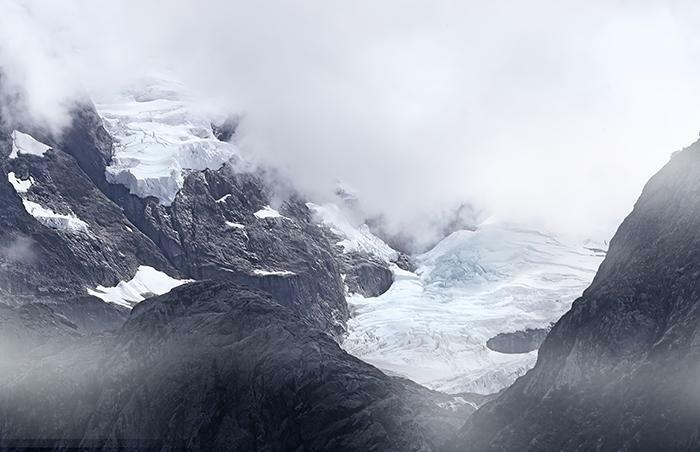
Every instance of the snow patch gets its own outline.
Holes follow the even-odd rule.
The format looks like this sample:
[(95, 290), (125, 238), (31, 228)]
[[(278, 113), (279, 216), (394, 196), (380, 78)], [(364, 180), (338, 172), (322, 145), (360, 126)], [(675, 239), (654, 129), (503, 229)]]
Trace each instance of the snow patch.
[(30, 135), (14, 130), (11, 135), (12, 141), (12, 149), (9, 158), (13, 159), (17, 158), (20, 154), (29, 154), (42, 157), (51, 147), (37, 140)]
[(17, 193), (26, 193), (30, 189), (34, 182), (33, 178), (30, 177), (29, 179), (25, 180), (20, 179), (16, 176), (14, 172), (8, 172), (8, 180), (14, 188)]
[(73, 214), (60, 214), (55, 212), (50, 209), (46, 208), (35, 202), (27, 200), (23, 200), (23, 204), (26, 211), (41, 223), (50, 228), (70, 232), (88, 232), (88, 224)]
[(195, 104), (188, 99), (184, 87), (176, 82), (159, 79), (146, 79), (142, 84), (123, 93), (116, 98), (98, 102), (96, 106), (106, 128), (115, 140), (112, 161), (105, 171), (108, 181), (126, 186), (132, 194), (143, 198), (154, 195), (164, 206), (172, 203), (184, 183), (184, 170), (218, 169), (225, 163), (238, 155), (236, 145), (220, 141), (215, 136), (211, 126), (212, 118), (197, 110)]
[(225, 221), (225, 225), (229, 228), (240, 229), (245, 229), (245, 225), (238, 223), (227, 221)]
[(355, 225), (345, 213), (337, 206), (333, 204), (318, 205), (313, 203), (306, 203), (307, 207), (312, 211), (320, 223), (330, 228), (332, 232), (343, 239), (336, 244), (342, 247), (345, 252), (365, 252), (373, 255), (388, 262), (395, 261), (398, 257), (398, 253), (383, 241), (372, 233), (366, 224)]
[(254, 269), (253, 272), (254, 274), (262, 276), (268, 276), (272, 275), (281, 276), (286, 276), (295, 275), (296, 273), (289, 271), (284, 270), (280, 271), (266, 270), (258, 269)]
[(226, 201), (231, 195), (232, 194), (227, 194), (222, 197), (216, 200), (215, 202), (218, 203), (222, 203), (226, 202)]
[(289, 218), (282, 215), (276, 210), (271, 208), (268, 204), (261, 209), (254, 213), (254, 216), (261, 219), (270, 218), (281, 218), (285, 219), (290, 220)]
[(189, 280), (181, 280), (173, 278), (162, 272), (148, 266), (140, 266), (132, 279), (128, 281), (122, 281), (113, 287), (98, 286), (94, 289), (87, 289), (88, 293), (99, 298), (108, 303), (112, 303), (131, 308), (136, 304), (151, 296), (164, 294), (176, 287), (191, 281)]
[(28, 192), (34, 182), (33, 177), (26, 180), (19, 179), (14, 172), (8, 172), (8, 180), (15, 190), (22, 198), (23, 205), (26, 211), (38, 221), (45, 226), (54, 229), (70, 232), (88, 232), (88, 224), (73, 214), (60, 214), (33, 201), (28, 200), (22, 195)]

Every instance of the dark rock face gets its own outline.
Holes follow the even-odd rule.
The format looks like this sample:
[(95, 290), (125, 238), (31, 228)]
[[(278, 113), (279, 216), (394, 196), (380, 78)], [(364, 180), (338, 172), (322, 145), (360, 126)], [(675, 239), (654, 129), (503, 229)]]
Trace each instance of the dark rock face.
[(625, 220), (610, 243), (608, 254), (592, 284), (553, 328), (540, 349), (537, 365), (495, 401), (480, 409), (467, 423), (451, 448), (460, 450), (698, 450), (700, 442), (700, 253), (700, 144), (696, 143), (673, 157), (671, 161), (647, 183), (633, 211)]
[[(34, 131), (37, 138), (55, 147), (43, 156), (21, 155), (15, 159), (7, 158), (11, 149), (10, 131), (5, 131), (0, 139), (0, 240), (0, 302), (15, 305), (41, 298), (55, 300), (85, 295), (86, 288), (98, 285), (111, 286), (124, 279), (131, 279), (139, 265), (149, 265), (175, 275), (177, 271), (171, 267), (158, 248), (127, 219), (123, 212), (100, 191), (80, 168), (74, 158), (62, 150), (49, 136)], [(28, 213), (22, 203), (22, 197), (60, 214), (72, 213), (87, 224), (87, 231), (67, 231), (44, 226)], [(32, 179), (33, 183), (27, 193), (18, 194), (8, 180), (8, 172), (12, 172), (20, 179)]]
[(345, 282), (350, 293), (355, 293), (360, 294), (365, 297), (375, 297), (380, 295), (387, 291), (391, 286), (393, 282), (393, 275), (386, 262), (365, 253), (354, 252), (342, 255), (343, 263), (343, 272), (345, 275)]
[(486, 344), (489, 349), (502, 353), (511, 354), (527, 353), (539, 349), (539, 348), (549, 332), (550, 328), (543, 328), (531, 329), (527, 329), (510, 333), (501, 333), (488, 340)]
[(415, 272), (417, 270), (417, 266), (413, 259), (410, 256), (403, 253), (399, 253), (396, 261), (396, 265), (403, 270), (411, 272)]
[[(229, 164), (215, 171), (192, 172), (185, 177), (184, 185), (171, 206), (163, 206), (154, 198), (142, 199), (130, 194), (124, 186), (110, 184), (105, 177), (105, 169), (111, 157), (111, 139), (102, 127), (100, 119), (91, 107), (76, 109), (72, 128), (63, 136), (63, 145), (75, 158), (80, 167), (111, 201), (121, 207), (127, 218), (154, 243), (168, 262), (188, 279), (229, 279), (270, 292), (282, 303), (317, 323), (323, 329), (339, 337), (349, 315), (344, 296), (344, 287), (334, 248), (318, 225), (313, 223), (304, 202), (296, 194), (279, 201), (270, 187), (265, 174), (260, 171), (250, 172), (235, 170)], [(275, 218), (258, 218), (254, 214), (264, 207), (276, 204), (282, 216)]]
[[(21, 437), (22, 443), (101, 448), (185, 448), (199, 450), (432, 450), (453, 432), (470, 409), (459, 412), (439, 406), (453, 397), (427, 390), (407, 380), (392, 378), (342, 351), (332, 338), (263, 293), (227, 281), (191, 283), (160, 297), (150, 299), (135, 307), (130, 318), (117, 335), (88, 342), (77, 336), (60, 351), (44, 358), (38, 352), (0, 383), (0, 445), (10, 447)], [(27, 405), (28, 390), (43, 388), (31, 397)], [(56, 358), (69, 365), (51, 366)]]
[(240, 120), (237, 116), (231, 116), (226, 118), (223, 122), (216, 124), (212, 122), (212, 130), (215, 136), (221, 141), (227, 142), (231, 140), (235, 134), (239, 124)]

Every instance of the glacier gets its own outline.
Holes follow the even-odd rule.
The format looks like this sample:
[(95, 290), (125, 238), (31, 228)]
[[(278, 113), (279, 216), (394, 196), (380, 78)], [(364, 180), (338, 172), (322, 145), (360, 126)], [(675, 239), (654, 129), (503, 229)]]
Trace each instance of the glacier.
[(505, 388), (534, 365), (538, 353), (504, 354), (486, 348), (486, 341), (497, 334), (548, 326), (568, 310), (572, 303), (590, 283), (604, 255), (600, 248), (590, 249), (582, 244), (561, 240), (552, 235), (495, 221), (486, 221), (474, 231), (463, 230), (452, 233), (429, 251), (416, 257), (418, 268), (414, 274), (392, 265), (394, 283), (386, 293), (372, 299), (350, 293), (348, 300), (352, 314), (342, 346), (348, 352), (392, 375), (404, 376), (433, 389), (449, 393), (473, 392), (484, 394), (493, 393)]
[(198, 109), (195, 102), (189, 99), (187, 91), (181, 83), (166, 78), (150, 77), (144, 79), (115, 97), (97, 100), (95, 104), (106, 129), (114, 139), (112, 160), (106, 170), (108, 182), (125, 185), (132, 194), (144, 198), (151, 196), (157, 198), (162, 205), (170, 205), (181, 188), (186, 170), (216, 169), (239, 156), (237, 147), (233, 144), (221, 141), (214, 135), (212, 124), (214, 118)]

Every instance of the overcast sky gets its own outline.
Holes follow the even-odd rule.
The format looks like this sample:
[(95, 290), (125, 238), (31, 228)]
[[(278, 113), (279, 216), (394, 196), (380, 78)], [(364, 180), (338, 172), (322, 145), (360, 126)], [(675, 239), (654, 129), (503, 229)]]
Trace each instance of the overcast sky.
[(700, 127), (700, 9), (695, 2), (595, 1), (287, 1), (26, 1), (0, 0), (0, 64), (16, 88), (28, 92), (31, 113), (59, 127), (65, 123), (65, 102), (84, 93), (100, 97), (141, 76), (168, 70), (195, 92), (202, 103), (245, 114), (239, 145), (244, 151), (281, 167), (311, 196), (322, 198), (339, 178), (358, 190), (371, 210), (386, 212), (396, 224), (426, 222), (449, 204), (469, 201), (501, 218), (582, 235), (609, 236), (631, 208), (646, 180), (667, 161), (671, 153), (695, 141)]

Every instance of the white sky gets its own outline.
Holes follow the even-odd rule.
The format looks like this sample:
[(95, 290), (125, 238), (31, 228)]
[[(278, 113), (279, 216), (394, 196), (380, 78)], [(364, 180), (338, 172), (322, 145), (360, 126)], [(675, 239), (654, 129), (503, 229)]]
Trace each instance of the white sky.
[(0, 1), (0, 64), (14, 88), (28, 92), (30, 112), (60, 127), (65, 121), (65, 102), (84, 92), (94, 96), (108, 93), (142, 75), (168, 70), (188, 85), (205, 104), (245, 114), (240, 145), (247, 152), (285, 169), (304, 190), (321, 199), (340, 178), (358, 190), (371, 210), (386, 212), (396, 224), (418, 225), (436, 217), (447, 205), (469, 201), (503, 218), (586, 236), (609, 236), (634, 203), (645, 181), (668, 160), (671, 153), (695, 141), (700, 127), (700, 5), (690, 1), (472, 1), (206, 1)]

